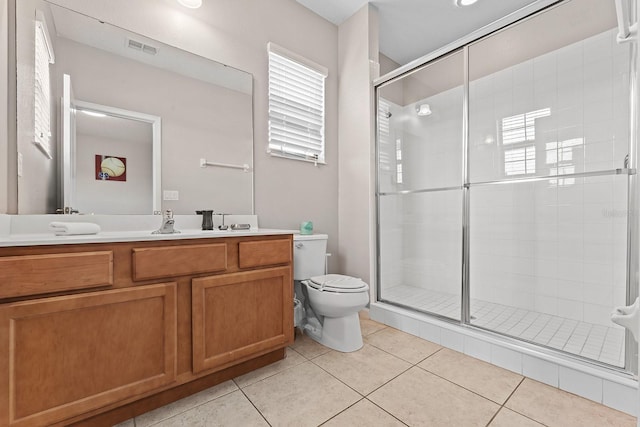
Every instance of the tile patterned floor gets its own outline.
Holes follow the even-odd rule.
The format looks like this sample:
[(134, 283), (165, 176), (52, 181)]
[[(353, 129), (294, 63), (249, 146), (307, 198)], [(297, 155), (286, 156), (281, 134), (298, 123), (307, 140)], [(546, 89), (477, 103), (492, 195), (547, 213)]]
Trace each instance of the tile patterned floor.
[[(472, 324), (480, 327), (581, 356), (619, 367), (624, 367), (624, 329), (614, 326), (608, 327), (518, 308), (472, 299), (471, 304)], [(401, 285), (384, 289), (384, 299), (425, 311), (460, 320), (460, 296), (443, 293), (410, 286)]]
[(335, 352), (300, 334), (287, 352), (287, 357), (283, 360), (122, 423), (118, 427), (281, 426), (328, 426), (335, 427), (368, 426), (457, 426), (525, 427), (544, 426), (581, 427), (636, 426), (636, 418), (516, 374), (370, 320), (363, 314), (361, 322), (365, 344), (361, 350), (351, 353)]

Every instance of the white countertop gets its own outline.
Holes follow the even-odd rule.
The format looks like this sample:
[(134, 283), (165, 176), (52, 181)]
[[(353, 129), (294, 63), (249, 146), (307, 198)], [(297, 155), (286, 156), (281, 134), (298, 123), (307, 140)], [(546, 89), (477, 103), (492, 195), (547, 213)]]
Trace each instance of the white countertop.
[(56, 236), (52, 233), (38, 233), (12, 234), (8, 236), (0, 236), (0, 247), (45, 245), (78, 244), (120, 242), (170, 240), (249, 236), (280, 235), (297, 233), (296, 231), (276, 229), (256, 228), (247, 230), (228, 230), (224, 231), (218, 230), (205, 231), (198, 229), (179, 230), (181, 233), (167, 234), (152, 234), (153, 230), (135, 231), (106, 231), (93, 235)]
[[(151, 234), (161, 225), (162, 217), (157, 215), (10, 215), (0, 214), (0, 247), (97, 243), (194, 239), (243, 236), (281, 235), (298, 233), (298, 230), (291, 230), (264, 228), (259, 228), (256, 215), (227, 215), (228, 224), (241, 223), (250, 224), (251, 228), (247, 230), (216, 230), (205, 231), (201, 230), (202, 217), (198, 215), (174, 215), (175, 227), (181, 233), (169, 234)], [(101, 230), (97, 235), (75, 235), (57, 236), (50, 230), (49, 225), (52, 221), (65, 222), (89, 222), (98, 225)], [(214, 226), (220, 225), (215, 223), (219, 219), (214, 217)]]

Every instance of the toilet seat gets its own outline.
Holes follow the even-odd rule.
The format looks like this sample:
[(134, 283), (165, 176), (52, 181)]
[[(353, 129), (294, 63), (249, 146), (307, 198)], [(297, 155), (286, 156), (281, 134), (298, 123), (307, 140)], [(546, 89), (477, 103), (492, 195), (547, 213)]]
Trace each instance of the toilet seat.
[(368, 285), (360, 279), (354, 277), (336, 274), (330, 274), (326, 275), (311, 277), (307, 282), (308, 286), (323, 292), (348, 293), (353, 293), (362, 292), (368, 290)]

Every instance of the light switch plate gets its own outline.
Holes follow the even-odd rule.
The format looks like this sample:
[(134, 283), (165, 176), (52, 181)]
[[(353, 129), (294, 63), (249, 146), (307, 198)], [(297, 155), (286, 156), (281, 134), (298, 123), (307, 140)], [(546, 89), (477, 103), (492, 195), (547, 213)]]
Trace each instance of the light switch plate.
[(23, 175), (23, 157), (21, 153), (19, 152), (18, 151), (17, 162), (17, 173), (18, 177), (22, 177)]
[(163, 200), (167, 201), (172, 200), (179, 200), (179, 192), (176, 190), (164, 190), (163, 193)]

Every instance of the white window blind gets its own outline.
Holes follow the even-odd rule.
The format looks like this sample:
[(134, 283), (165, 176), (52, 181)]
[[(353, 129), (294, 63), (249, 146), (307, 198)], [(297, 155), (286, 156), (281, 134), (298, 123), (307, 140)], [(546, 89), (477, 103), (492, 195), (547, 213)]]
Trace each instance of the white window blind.
[(325, 141), (324, 137), (325, 119), (325, 79), (327, 75), (326, 69), (270, 43), (269, 48), (269, 134), (268, 151), (271, 155), (301, 160), (311, 161), (315, 163), (325, 163)]
[(38, 15), (36, 20), (35, 31), (35, 83), (34, 87), (35, 91), (34, 102), (34, 142), (43, 152), (47, 157), (52, 158), (51, 151), (51, 97), (49, 65), (54, 63), (54, 56), (45, 21)]

